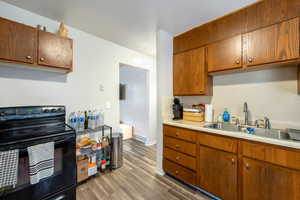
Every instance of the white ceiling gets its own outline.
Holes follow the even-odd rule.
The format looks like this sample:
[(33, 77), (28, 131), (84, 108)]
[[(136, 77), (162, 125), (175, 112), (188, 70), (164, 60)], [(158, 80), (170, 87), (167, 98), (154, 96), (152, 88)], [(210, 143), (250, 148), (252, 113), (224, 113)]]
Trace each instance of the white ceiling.
[(256, 1), (257, 0), (5, 0), (6, 2), (33, 12), (53, 19), (82, 30), (131, 49), (150, 55), (155, 55), (156, 41), (156, 29), (162, 29), (172, 34), (176, 35), (185, 31), (235, 10)]

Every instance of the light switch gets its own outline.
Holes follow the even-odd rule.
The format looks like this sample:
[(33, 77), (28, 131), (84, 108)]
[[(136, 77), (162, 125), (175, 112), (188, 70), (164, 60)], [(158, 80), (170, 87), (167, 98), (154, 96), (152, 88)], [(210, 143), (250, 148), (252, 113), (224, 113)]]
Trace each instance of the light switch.
[(106, 109), (110, 109), (111, 108), (111, 104), (108, 100), (106, 103)]

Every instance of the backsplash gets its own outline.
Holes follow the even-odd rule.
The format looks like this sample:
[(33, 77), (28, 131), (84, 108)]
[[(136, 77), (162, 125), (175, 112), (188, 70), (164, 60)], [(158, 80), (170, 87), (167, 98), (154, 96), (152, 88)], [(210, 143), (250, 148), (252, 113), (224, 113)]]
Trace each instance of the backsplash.
[(181, 97), (181, 101), (185, 104), (196, 104), (200, 103), (209, 104), (213, 104), (214, 110), (214, 119), (227, 108), (233, 114), (243, 119), (243, 103), (247, 101), (250, 115), (250, 120), (263, 119), (265, 116), (271, 119), (271, 124), (273, 128), (284, 128), (288, 127), (293, 128), (300, 128), (300, 97), (297, 93), (297, 66), (290, 66), (285, 68), (266, 69), (266, 70), (235, 74), (214, 76), (213, 97), (190, 96), (186, 97)]

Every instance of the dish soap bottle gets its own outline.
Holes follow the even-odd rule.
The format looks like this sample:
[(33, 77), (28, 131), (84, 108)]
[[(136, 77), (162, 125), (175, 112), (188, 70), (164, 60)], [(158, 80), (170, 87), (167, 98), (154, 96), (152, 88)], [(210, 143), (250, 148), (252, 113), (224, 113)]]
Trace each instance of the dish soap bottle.
[(225, 123), (229, 123), (230, 121), (230, 114), (228, 110), (227, 109), (226, 107), (223, 114), (223, 122)]

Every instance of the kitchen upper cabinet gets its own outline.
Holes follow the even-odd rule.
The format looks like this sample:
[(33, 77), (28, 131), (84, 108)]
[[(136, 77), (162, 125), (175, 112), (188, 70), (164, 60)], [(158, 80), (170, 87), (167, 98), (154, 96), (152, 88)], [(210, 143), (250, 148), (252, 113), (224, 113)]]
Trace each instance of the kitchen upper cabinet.
[(256, 161), (251, 159), (243, 158), (243, 188), (242, 192), (243, 200), (253, 200), (257, 199), (264, 200), (270, 200), (274, 199), (279, 200), (296, 200), (300, 199), (300, 172), (280, 167), (260, 161)]
[(234, 153), (229, 153), (202, 146), (200, 146), (199, 163), (199, 186), (205, 190), (225, 200), (233, 200), (237, 199), (237, 157)]
[(244, 64), (248, 66), (253, 66), (257, 65), (291, 60), (299, 58), (299, 18), (294, 18), (294, 19), (277, 24), (264, 28), (248, 33), (243, 36), (244, 44), (245, 44), (244, 49)]
[(197, 95), (209, 95), (211, 91), (211, 79), (208, 75), (205, 60), (205, 48), (199, 48), (197, 49), (178, 54), (174, 55), (173, 60), (173, 90), (174, 96)]
[(63, 37), (47, 32), (43, 31), (39, 31), (38, 36), (39, 40), (38, 53), (38, 64), (41, 65), (59, 68), (62, 68), (72, 70), (73, 60), (73, 43), (71, 39)]
[(213, 72), (226, 70), (233, 69), (242, 68), (242, 37), (243, 36), (239, 35), (228, 39), (214, 43), (207, 46), (207, 54), (208, 72)]
[(36, 61), (36, 51), (37, 33), (37, 29), (18, 23), (14, 22), (1, 18), (0, 19), (0, 59), (7, 61), (13, 61), (32, 64)]

